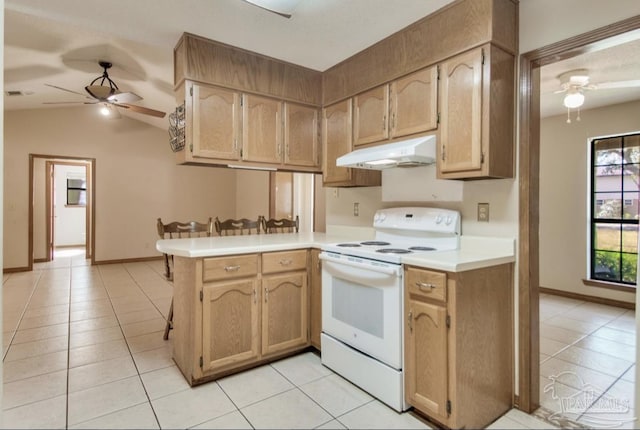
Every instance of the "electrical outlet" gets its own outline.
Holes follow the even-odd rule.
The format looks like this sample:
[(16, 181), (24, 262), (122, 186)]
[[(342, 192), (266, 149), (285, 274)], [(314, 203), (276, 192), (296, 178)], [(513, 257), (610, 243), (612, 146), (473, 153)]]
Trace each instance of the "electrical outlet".
[(477, 221), (484, 222), (489, 222), (489, 203), (478, 203), (477, 214)]
[(353, 205), (353, 215), (355, 216), (359, 216), (359, 203), (357, 202), (356, 201)]
[(333, 196), (334, 198), (338, 198), (339, 196), (339, 188), (333, 188)]

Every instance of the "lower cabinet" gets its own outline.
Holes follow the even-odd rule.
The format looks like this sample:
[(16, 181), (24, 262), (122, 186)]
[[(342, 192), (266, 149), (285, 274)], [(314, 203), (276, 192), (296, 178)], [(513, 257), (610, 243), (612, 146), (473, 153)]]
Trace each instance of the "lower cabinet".
[(513, 393), (513, 263), (455, 273), (442, 272), (409, 266), (405, 266), (405, 325), (404, 329), (405, 377), (405, 400), (421, 413), (449, 428), (484, 428), (512, 407)]
[(197, 259), (175, 257), (176, 270), (174, 280), (174, 303), (173, 358), (188, 382), (193, 385), (210, 380), (287, 355), (306, 348), (309, 340), (308, 250), (300, 250)]
[(310, 344), (320, 351), (321, 347), (322, 315), (322, 289), (321, 260), (319, 259), (320, 249), (311, 249), (310, 253), (309, 278), (309, 294), (310, 298), (309, 311), (310, 339)]

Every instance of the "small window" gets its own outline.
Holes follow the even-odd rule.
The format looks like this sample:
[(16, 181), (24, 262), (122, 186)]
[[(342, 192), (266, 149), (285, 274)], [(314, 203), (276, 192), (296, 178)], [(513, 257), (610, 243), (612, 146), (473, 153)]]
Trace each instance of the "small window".
[(83, 179), (71, 178), (67, 178), (67, 206), (86, 206), (86, 181)]

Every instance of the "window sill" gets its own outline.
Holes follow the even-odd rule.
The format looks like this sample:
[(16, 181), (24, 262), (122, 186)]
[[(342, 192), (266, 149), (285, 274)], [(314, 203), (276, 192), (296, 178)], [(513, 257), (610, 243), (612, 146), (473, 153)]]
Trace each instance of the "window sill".
[(587, 279), (583, 279), (583, 285), (589, 286), (608, 289), (620, 291), (636, 293), (636, 286), (603, 281)]
[(68, 208), (86, 208), (86, 205), (82, 204), (84, 205), (75, 205), (65, 204), (65, 207)]

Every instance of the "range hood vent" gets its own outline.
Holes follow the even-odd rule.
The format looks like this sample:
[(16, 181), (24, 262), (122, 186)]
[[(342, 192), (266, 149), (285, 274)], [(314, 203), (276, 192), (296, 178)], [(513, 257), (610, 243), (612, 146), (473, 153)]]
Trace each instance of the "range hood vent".
[(436, 135), (429, 135), (411, 139), (356, 150), (337, 158), (336, 165), (340, 167), (347, 167), (378, 170), (396, 167), (412, 167), (428, 165), (436, 162)]

